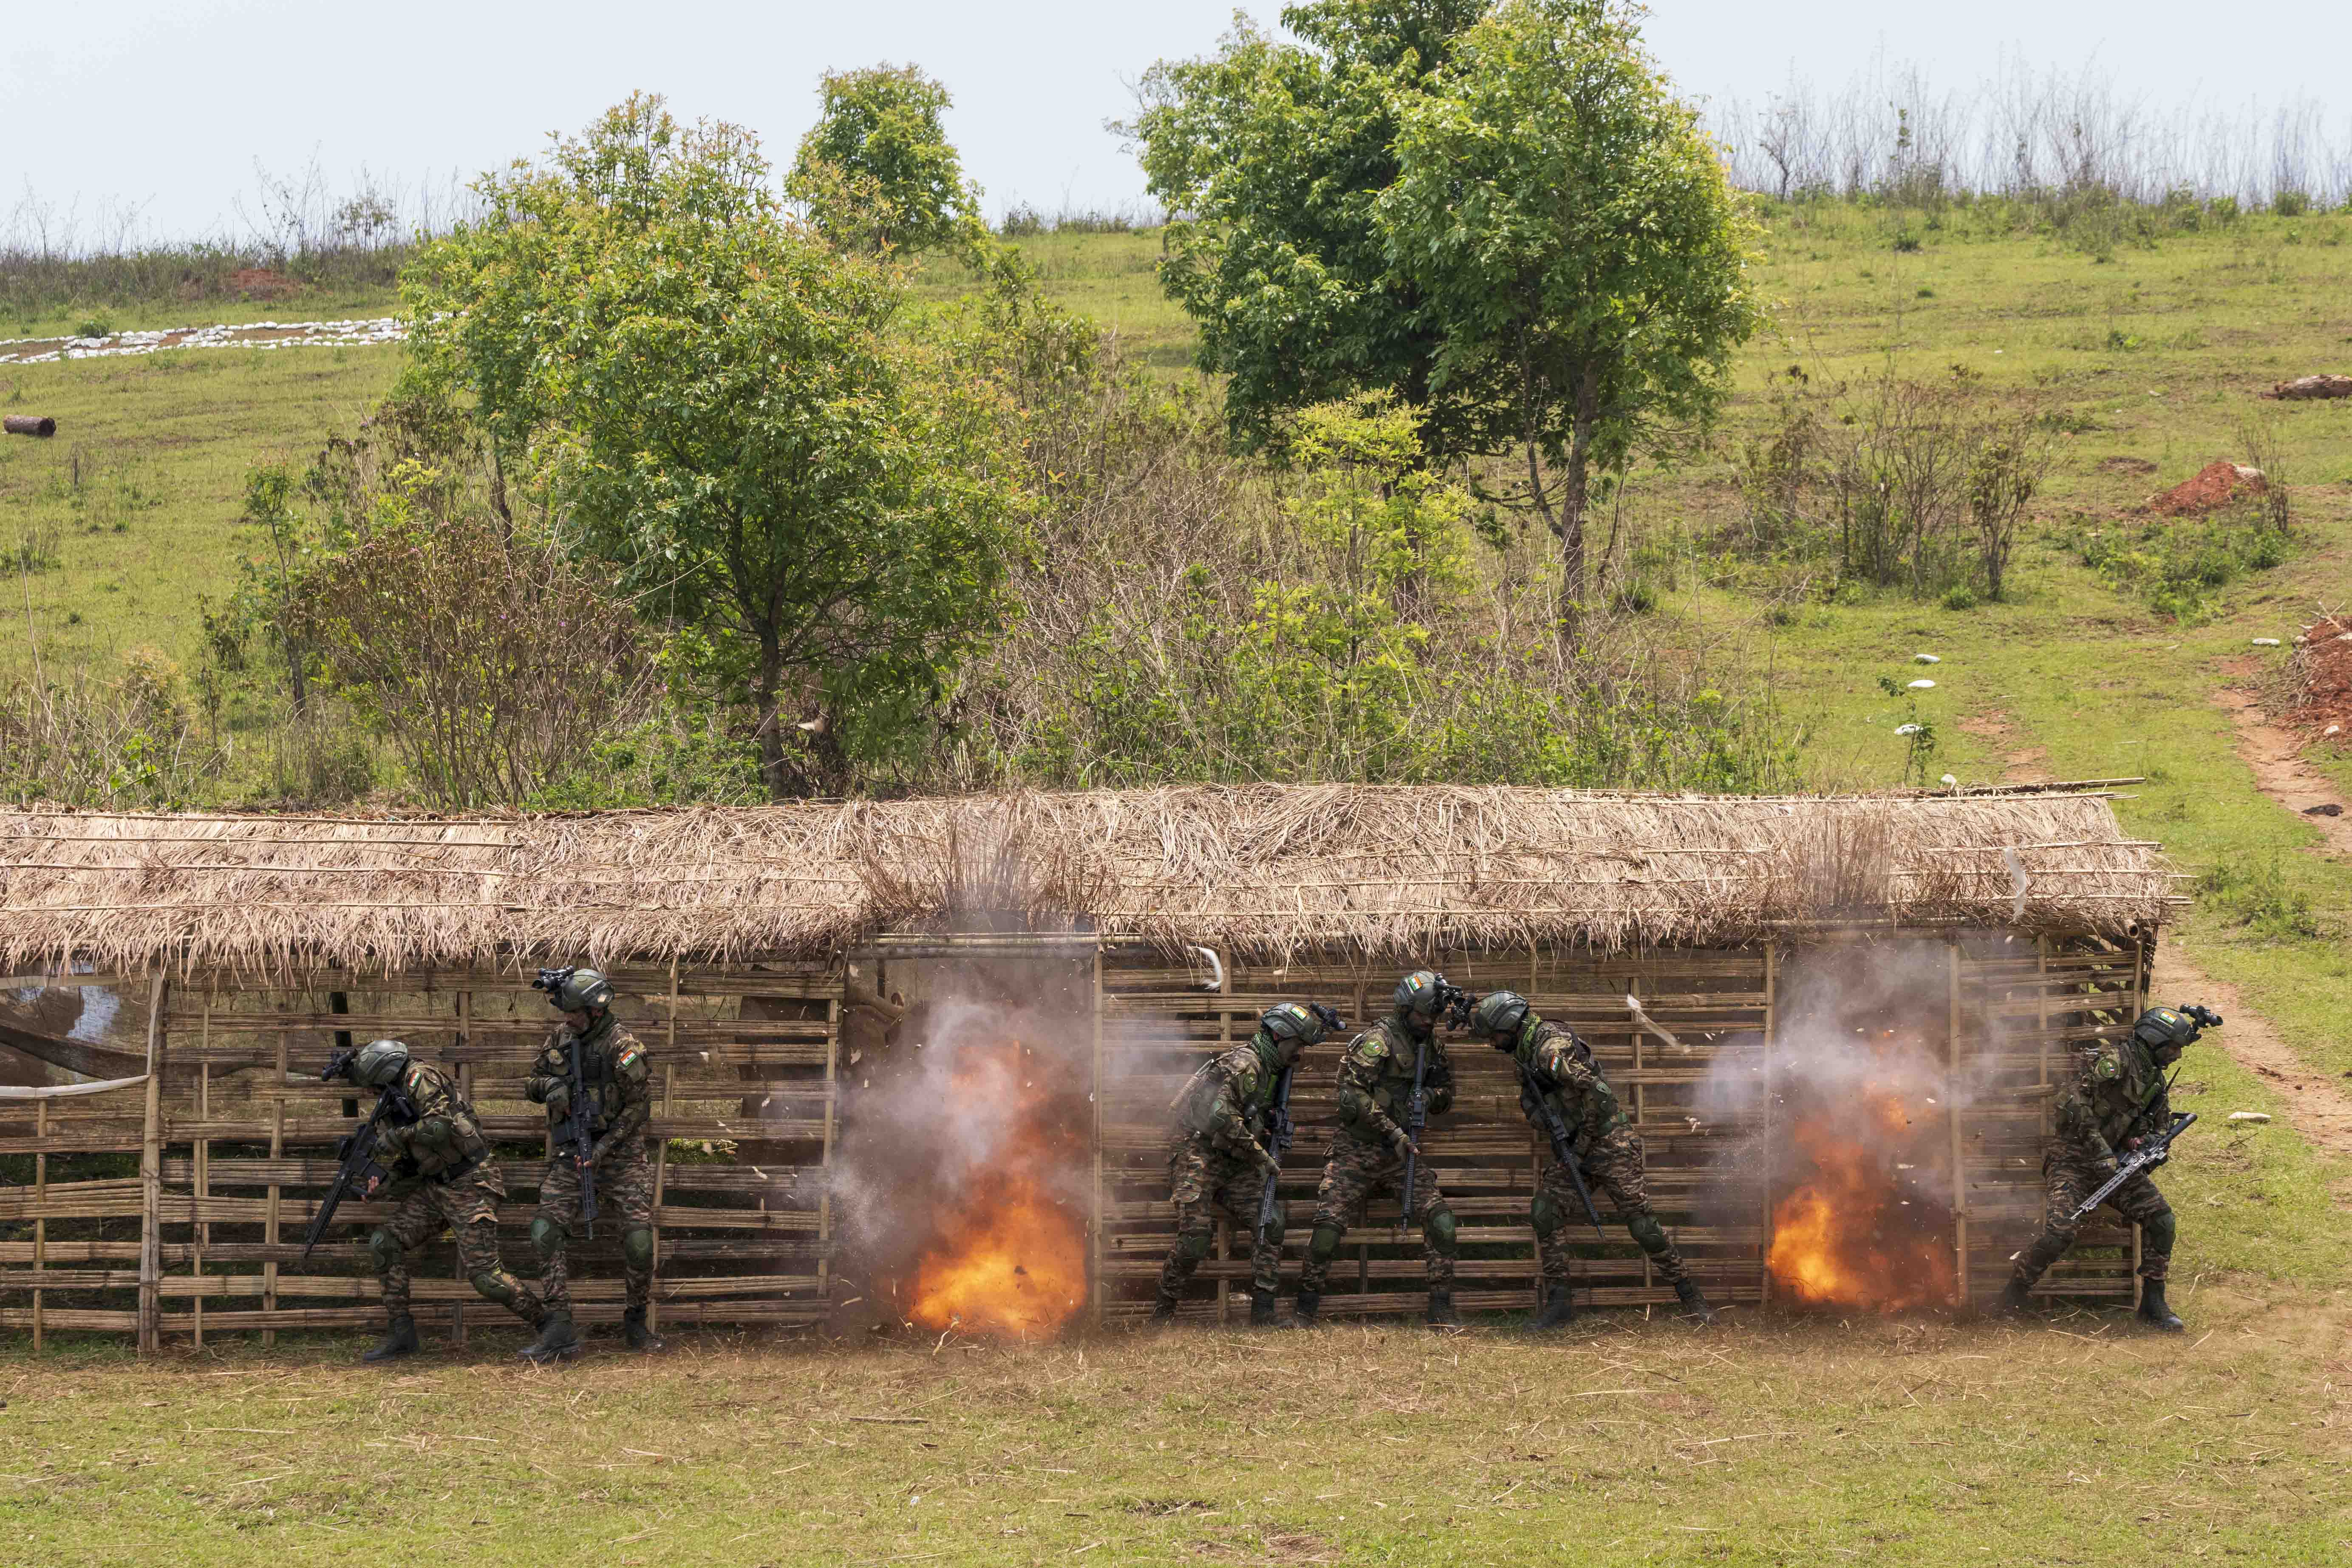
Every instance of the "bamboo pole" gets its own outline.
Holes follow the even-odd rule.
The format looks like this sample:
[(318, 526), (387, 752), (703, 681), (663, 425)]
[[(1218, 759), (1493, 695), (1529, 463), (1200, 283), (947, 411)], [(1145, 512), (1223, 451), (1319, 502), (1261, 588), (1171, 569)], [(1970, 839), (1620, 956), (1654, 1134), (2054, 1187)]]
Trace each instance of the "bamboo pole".
[(1774, 1058), (1780, 1014), (1778, 1004), (1779, 945), (1768, 944), (1765, 949), (1764, 1025), (1760, 1075), (1762, 1100), (1760, 1120), (1762, 1151), (1759, 1211), (1759, 1305), (1769, 1306), (1771, 1299), (1769, 1264), (1774, 1229), (1773, 1165)]
[[(470, 1005), (471, 992), (468, 988), (457, 991), (455, 999), (457, 1021), (454, 1044), (461, 1057), (457, 1066), (456, 1075), (460, 1095), (469, 1108), (475, 1106), (473, 1096), (474, 1075), (472, 1062), (461, 1058), (470, 1043)], [(452, 1303), (452, 1341), (454, 1347), (464, 1348), (467, 1337), (465, 1300), (459, 1300)]]
[(1105, 1087), (1103, 1068), (1104, 955), (1098, 940), (1093, 949), (1093, 978), (1092, 1063), (1089, 1098), (1092, 1110), (1093, 1173), (1090, 1222), (1092, 1272), (1092, 1323), (1097, 1330), (1103, 1325), (1106, 1301), (1106, 1284), (1103, 1272), (1105, 1245), (1104, 1226), (1103, 1100)]
[[(819, 1310), (830, 1317), (832, 1212), (831, 1181), (837, 1128), (839, 1040), (844, 1011), (840, 998), (828, 1000), (829, 1025), (825, 1068), (818, 1235), (819, 1247), (817, 1268)], [(666, 1079), (665, 1097), (669, 1089)]]
[[(1644, 1047), (1647, 1031), (1637, 1026), (1632, 1029), (1631, 1036), (1634, 1072), (1639, 1076), (1645, 1068)], [(1638, 1077), (1632, 1086), (1635, 1123), (1638, 1128), (1646, 1122), (1645, 1084)], [(1641, 1248), (1643, 1289), (1647, 1289), (1654, 1286), (1654, 1267), (1646, 1248)], [(1639, 983), (1629, 978), (1627, 994), (1638, 1003), (1638, 993), (1633, 988)]]
[[(1233, 1038), (1233, 1015), (1229, 1000), (1234, 991), (1233, 966), (1223, 948), (1217, 953), (1221, 979), (1220, 993), (1228, 999), (1219, 1008), (1219, 1048), (1221, 1053), (1231, 1048)], [(1215, 1256), (1221, 1262), (1230, 1258), (1232, 1231), (1229, 1220), (1220, 1211), (1216, 1215), (1216, 1235)], [(1227, 1321), (1230, 1307), (1231, 1281), (1221, 1273), (1216, 1281), (1215, 1319), (1221, 1326)], [(1268, 1179), (1278, 1181), (1278, 1175)]]
[[(47, 1154), (45, 1147), (47, 1131), (48, 1100), (45, 1098), (35, 1100), (37, 1141), (43, 1145), (36, 1153), (36, 1204), (40, 1213), (46, 1210)], [(42, 1350), (44, 1342), (44, 1291), (37, 1285), (32, 1293), (32, 1344), (37, 1354)], [(46, 1268), (47, 1218), (36, 1218), (35, 1226), (33, 1267), (37, 1276)]]
[[(274, 1098), (269, 1156), (273, 1163), (283, 1157), (286, 1109), (284, 1089), (289, 1068), (289, 1041), (285, 1031), (278, 1032), (275, 1061), (277, 1094)], [(280, 1239), (282, 1199), (282, 1186), (274, 1180), (267, 1189), (268, 1210), (265, 1224), (265, 1244), (274, 1251)], [(274, 1315), (277, 1310), (279, 1264), (274, 1255), (266, 1259), (263, 1269), (263, 1301), (265, 1313)], [(264, 1328), (261, 1340), (265, 1350), (275, 1345), (275, 1328)]]
[[(204, 1208), (203, 1200), (209, 1197), (209, 1150), (211, 1139), (197, 1139), (193, 1152), (194, 1186), (200, 1214)], [(208, 1060), (200, 1062), (197, 1092), (197, 1116), (199, 1123), (210, 1122), (209, 1089), (211, 1064)], [(210, 1239), (210, 1221), (199, 1220), (194, 1227), (194, 1276), (200, 1280), (205, 1277), (205, 1249)], [(203, 1349), (205, 1294), (200, 1285), (194, 1298), (194, 1343), (198, 1350)], [(209, 998), (200, 1026), (200, 1041), (209, 1047)]]
[[(679, 984), (678, 959), (675, 953), (669, 964), (663, 1088), (659, 1116), (666, 1124), (670, 1119), (678, 1034)], [(667, 1136), (657, 1139), (655, 1160), (656, 1190), (654, 1196), (654, 1267), (657, 1276), (660, 1263), (661, 1211), (666, 1196)], [(658, 1333), (660, 1319), (658, 1295), (649, 1290), (646, 1307), (647, 1329)], [(831, 1107), (826, 1108), (829, 1147)], [(828, 1058), (833, 1053), (833, 1044), (828, 1041)]]
[(1956, 1307), (1966, 1309), (1970, 1301), (1968, 1198), (1963, 1129), (1960, 1117), (1958, 1087), (1961, 1074), (1962, 1026), (1961, 973), (1962, 953), (1958, 942), (1948, 943), (1948, 1075), (1945, 1098), (1952, 1172), (1956, 1258)]
[(162, 1084), (167, 1039), (163, 1015), (169, 994), (168, 971), (159, 960), (151, 973), (146, 1052), (147, 1074), (142, 1148), (142, 1216), (139, 1293), (139, 1350), (143, 1354), (160, 1350), (160, 1288), (161, 1167), (163, 1133)]

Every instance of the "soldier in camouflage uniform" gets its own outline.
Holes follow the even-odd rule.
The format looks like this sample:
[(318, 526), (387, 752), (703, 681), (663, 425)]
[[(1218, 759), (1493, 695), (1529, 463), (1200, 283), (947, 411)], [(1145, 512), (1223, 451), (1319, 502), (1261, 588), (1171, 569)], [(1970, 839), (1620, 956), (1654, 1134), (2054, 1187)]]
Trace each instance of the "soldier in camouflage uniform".
[(1305, 1050), (1320, 1042), (1339, 1022), (1337, 1014), (1318, 1004), (1282, 1003), (1263, 1015), (1252, 1040), (1207, 1062), (1190, 1079), (1177, 1098), (1170, 1153), (1171, 1199), (1176, 1207), (1177, 1239), (1165, 1258), (1151, 1321), (1160, 1324), (1174, 1320), (1183, 1287), (1213, 1247), (1216, 1215), (1221, 1213), (1254, 1233), (1250, 1322), (1255, 1328), (1273, 1325), (1286, 1215), (1280, 1201), (1263, 1233), (1256, 1228), (1265, 1184), (1280, 1178), (1280, 1161), (1268, 1145), (1279, 1089)]
[(576, 1041), (593, 1113), (593, 1155), (600, 1217), (619, 1227), (625, 1279), (625, 1342), (633, 1350), (656, 1350), (662, 1343), (646, 1322), (655, 1261), (653, 1222), (654, 1179), (645, 1135), (651, 1115), (650, 1061), (645, 1047), (619, 1025), (610, 1010), (613, 988), (598, 972), (583, 968), (551, 972), (551, 1001), (565, 1014), (566, 1026), (542, 1049), (524, 1084), (525, 1098), (544, 1106), (558, 1142), (541, 1184), (539, 1211), (530, 1226), (532, 1243), (543, 1265), (541, 1289), (549, 1315), (541, 1336), (522, 1352), (526, 1359), (543, 1363), (571, 1354), (580, 1347), (571, 1319), (566, 1247), (582, 1217), (582, 1176), (575, 1151), (568, 1146), (572, 1051)]
[[(2033, 1283), (2070, 1247), (2080, 1227), (2073, 1211), (2118, 1170), (2118, 1154), (2136, 1149), (2141, 1139), (2167, 1131), (2172, 1120), (2164, 1073), (2217, 1017), (2200, 1009), (2156, 1007), (2143, 1014), (2125, 1039), (2099, 1042), (2084, 1055), (2080, 1072), (2055, 1104), (2055, 1135), (2044, 1152), (2045, 1217), (2042, 1234), (2019, 1256), (2000, 1305), (2011, 1313), (2025, 1310)], [(2161, 1331), (2180, 1332), (2184, 1322), (2168, 1308), (2165, 1289), (2177, 1229), (2174, 1213), (2144, 1170), (2118, 1187), (2105, 1202), (2142, 1232), (2140, 1320)]]
[[(1520, 1105), (1530, 1124), (1549, 1137), (1545, 1105), (1561, 1121), (1589, 1185), (1607, 1197), (1660, 1277), (1673, 1286), (1684, 1310), (1706, 1323), (1715, 1315), (1651, 1206), (1644, 1187), (1644, 1152), (1641, 1140), (1584, 1042), (1565, 1026), (1543, 1019), (1519, 994), (1504, 989), (1484, 996), (1473, 1011), (1467, 1032), (1511, 1056), (1520, 1071)], [(1572, 1320), (1567, 1233), (1582, 1206), (1568, 1168), (1555, 1159), (1538, 1178), (1529, 1209), (1546, 1300), (1529, 1329), (1551, 1331)]]
[(342, 1076), (354, 1085), (402, 1096), (415, 1120), (385, 1118), (379, 1131), (374, 1159), (394, 1174), (380, 1194), (396, 1206), (390, 1220), (372, 1234), (367, 1247), (378, 1272), (389, 1321), (387, 1335), (361, 1358), (370, 1363), (411, 1355), (420, 1349), (413, 1319), (408, 1253), (431, 1242), (446, 1226), (455, 1237), (462, 1270), (480, 1295), (505, 1307), (530, 1326), (540, 1327), (548, 1316), (540, 1299), (503, 1267), (497, 1239), (497, 1205), (506, 1194), (502, 1174), (472, 1109), (450, 1077), (436, 1068), (413, 1060), (405, 1042), (387, 1039), (370, 1043), (344, 1064)]
[[(1433, 1115), (1450, 1110), (1454, 1093), (1453, 1068), (1434, 1029), (1446, 986), (1442, 975), (1419, 970), (1399, 983), (1391, 1014), (1349, 1043), (1339, 1068), (1337, 1115), (1314, 1214), (1314, 1226), (1296, 1301), (1297, 1322), (1313, 1325), (1340, 1239), (1378, 1188), (1401, 1184), (1406, 1154), (1418, 1152), (1404, 1129), (1418, 1054), (1426, 1053), (1424, 1086)], [(1399, 1194), (1408, 1215), (1421, 1226), (1429, 1293), (1427, 1320), (1433, 1327), (1459, 1327), (1452, 1299), (1457, 1247), (1457, 1226), (1426, 1158), (1416, 1158), (1412, 1193)]]

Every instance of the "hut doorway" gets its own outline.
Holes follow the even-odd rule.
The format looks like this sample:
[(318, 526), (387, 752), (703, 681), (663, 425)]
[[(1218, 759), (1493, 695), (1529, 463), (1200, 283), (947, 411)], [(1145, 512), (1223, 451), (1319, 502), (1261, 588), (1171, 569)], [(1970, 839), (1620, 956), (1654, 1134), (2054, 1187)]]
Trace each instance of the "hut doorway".
[(871, 1013), (869, 1026), (852, 1029), (843, 1097), (843, 1132), (832, 1184), (840, 1234), (841, 1327), (983, 1335), (1019, 1341), (1051, 1339), (1086, 1316), (1093, 1298), (1098, 1126), (1097, 944), (1092, 935), (985, 935), (885, 939), (851, 955), (845, 983), (853, 1014)]

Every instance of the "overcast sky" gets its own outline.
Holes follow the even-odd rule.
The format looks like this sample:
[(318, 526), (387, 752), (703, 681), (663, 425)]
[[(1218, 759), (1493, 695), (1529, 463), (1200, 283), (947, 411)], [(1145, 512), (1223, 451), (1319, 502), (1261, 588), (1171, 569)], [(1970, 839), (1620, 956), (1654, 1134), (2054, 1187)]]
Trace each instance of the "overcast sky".
[[(254, 205), (256, 160), (279, 174), (318, 163), (339, 189), (362, 166), (411, 187), (535, 152), (549, 129), (574, 129), (635, 87), (662, 91), (686, 117), (715, 116), (753, 126), (782, 163), (814, 112), (814, 81), (821, 69), (910, 59), (946, 81), (957, 99), (950, 126), (994, 215), (1016, 200), (1051, 209), (1139, 202), (1141, 178), (1100, 124), (1129, 108), (1128, 83), (1154, 58), (1211, 50), (1233, 12), (1216, 0), (861, 0), (762, 5), (690, 1), (521, 5), (500, 0), (406, 0), (394, 6), (324, 5), (290, 0), (82, 0), (19, 10), (0, 36), (0, 238), (27, 193), (61, 209), (79, 204), (85, 244), (100, 210), (131, 204), (149, 236), (210, 232)], [(1986, 0), (1905, 8), (1843, 0), (1768, 5), (1753, 0), (1660, 0), (1647, 27), (1652, 47), (1686, 92), (1761, 97), (1799, 70), (1822, 87), (1838, 86), (1877, 58), (1924, 64), (1943, 86), (1968, 88), (1993, 70), (2003, 51), (2073, 71), (2090, 61), (2152, 105), (2187, 100), (2225, 109), (2300, 96), (2321, 101), (2339, 141), (2352, 129), (2352, 5), (2344, 0), (2246, 0), (2224, 8), (2160, 0), (2126, 6), (2073, 0)], [(1245, 7), (1270, 21), (1277, 5)]]

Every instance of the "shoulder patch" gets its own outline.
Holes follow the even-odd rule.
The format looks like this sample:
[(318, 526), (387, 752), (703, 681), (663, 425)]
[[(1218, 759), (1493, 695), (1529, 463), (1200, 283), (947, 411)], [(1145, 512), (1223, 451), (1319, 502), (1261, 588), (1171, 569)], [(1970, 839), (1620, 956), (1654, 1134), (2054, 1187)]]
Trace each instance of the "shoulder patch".
[(633, 1079), (642, 1079), (649, 1075), (649, 1064), (646, 1052), (643, 1045), (633, 1038), (627, 1041), (616, 1054), (614, 1060), (615, 1070)]
[(2092, 1067), (2092, 1077), (2096, 1080), (2104, 1082), (2114, 1080), (2122, 1075), (2122, 1066), (2116, 1055), (2111, 1051), (2101, 1050), (2095, 1058)]
[(1351, 1055), (1369, 1062), (1382, 1059), (1390, 1054), (1386, 1037), (1378, 1030), (1371, 1030), (1360, 1037), (1349, 1047)]

